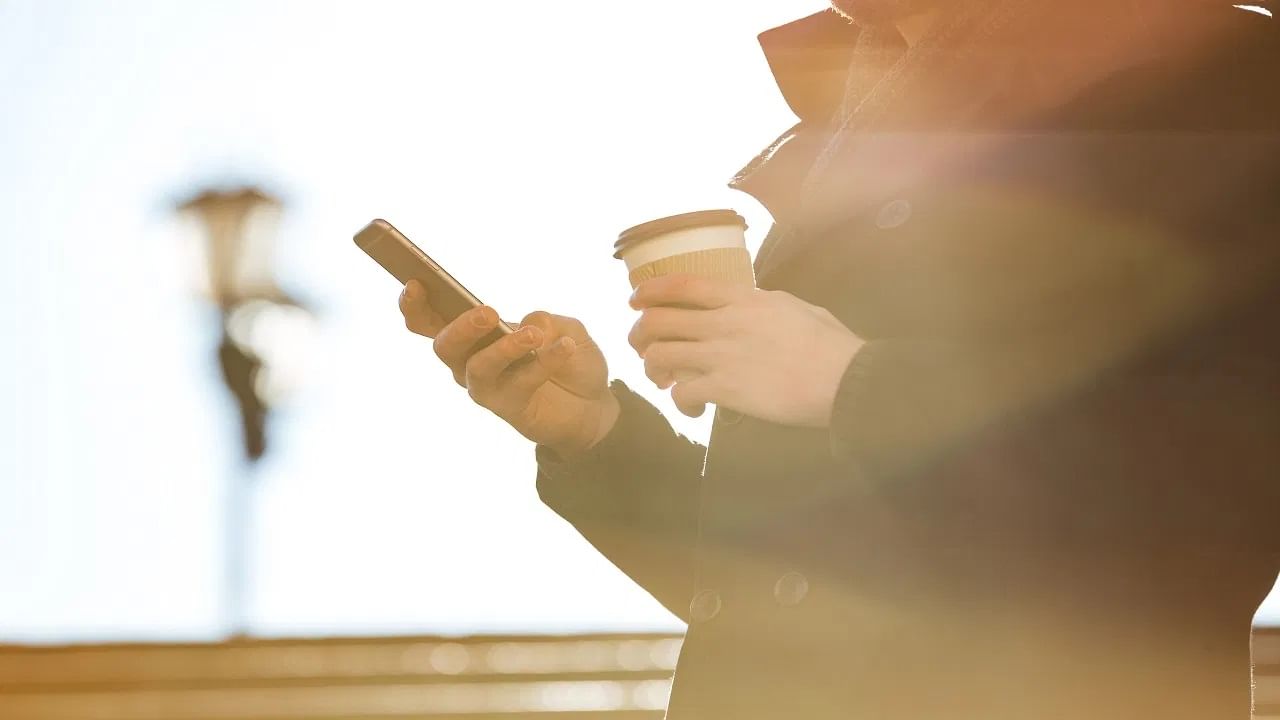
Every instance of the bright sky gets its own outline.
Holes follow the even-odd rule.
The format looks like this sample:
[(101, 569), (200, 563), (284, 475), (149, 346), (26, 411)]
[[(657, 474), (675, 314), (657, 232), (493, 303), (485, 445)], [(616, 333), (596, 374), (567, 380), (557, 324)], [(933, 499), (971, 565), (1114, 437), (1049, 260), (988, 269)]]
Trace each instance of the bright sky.
[(536, 500), (531, 445), (470, 403), (435, 360), (428, 342), (405, 333), (395, 306), (398, 286), (354, 247), (349, 236), (374, 215), (389, 218), (508, 319), (539, 308), (581, 317), (611, 358), (612, 371), (658, 404), (682, 432), (703, 440), (708, 423), (686, 419), (648, 382), (624, 338), (632, 321), (625, 271), (609, 254), (617, 230), (652, 217), (707, 207), (734, 207), (748, 217), (753, 250), (769, 221), (758, 204), (724, 187), (731, 174), (792, 122), (755, 41), (757, 32), (824, 7), (824, 0), (690, 0), (514, 2), (59, 2), (0, 0), (0, 293), (0, 544), (0, 640), (218, 637), (222, 487), (237, 467), (238, 435), (213, 359), (213, 319), (194, 292), (173, 201), (208, 184), (259, 182), (286, 198), (278, 261), (281, 283), (311, 304), (319, 320), (301, 351), (308, 364), (304, 382), (273, 425), (275, 448), (257, 478), (251, 628), (261, 634), (676, 629), (679, 624)]

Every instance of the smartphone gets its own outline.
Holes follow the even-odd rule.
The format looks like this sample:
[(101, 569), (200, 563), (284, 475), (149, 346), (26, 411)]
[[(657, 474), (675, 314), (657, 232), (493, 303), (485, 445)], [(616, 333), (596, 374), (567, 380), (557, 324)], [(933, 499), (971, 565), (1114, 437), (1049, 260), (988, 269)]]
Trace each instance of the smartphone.
[[(451, 322), (464, 312), (482, 304), (479, 300), (450, 274), (386, 220), (374, 219), (354, 236), (355, 244), (385, 269), (403, 285), (412, 279), (418, 280), (426, 290), (432, 309), (441, 315), (446, 323)], [(484, 347), (515, 330), (500, 319), (498, 326), (477, 342), (477, 348)]]

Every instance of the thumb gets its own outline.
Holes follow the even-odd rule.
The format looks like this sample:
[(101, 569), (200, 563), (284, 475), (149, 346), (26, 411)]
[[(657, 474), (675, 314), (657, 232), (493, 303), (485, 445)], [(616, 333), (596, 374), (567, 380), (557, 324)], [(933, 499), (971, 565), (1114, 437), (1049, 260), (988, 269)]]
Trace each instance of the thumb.
[(538, 328), (541, 332), (543, 339), (542, 348), (548, 347), (565, 334), (557, 325), (550, 314), (544, 311), (534, 311), (525, 316), (520, 323), (518, 327), (532, 326)]
[(592, 342), (590, 337), (585, 327), (582, 322), (575, 318), (547, 313), (546, 315), (554, 328), (556, 333), (560, 335), (566, 335), (572, 338), (580, 345), (586, 345)]
[(700, 417), (705, 411), (706, 404), (713, 401), (709, 379), (707, 375), (703, 374), (698, 376), (675, 384), (671, 389), (671, 396), (680, 412), (690, 417)]
[(582, 323), (575, 318), (553, 314), (539, 310), (530, 313), (521, 321), (521, 325), (533, 325), (542, 330), (544, 338), (544, 345), (552, 342), (563, 335), (571, 338), (579, 345), (591, 344), (591, 339)]

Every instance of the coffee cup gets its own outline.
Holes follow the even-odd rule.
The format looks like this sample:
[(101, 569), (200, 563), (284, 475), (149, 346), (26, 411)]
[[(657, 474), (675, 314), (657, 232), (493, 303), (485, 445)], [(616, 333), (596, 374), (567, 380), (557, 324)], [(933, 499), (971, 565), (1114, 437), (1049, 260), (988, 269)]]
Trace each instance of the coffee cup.
[(719, 279), (752, 287), (755, 283), (752, 261), (745, 242), (746, 220), (733, 210), (717, 209), (686, 213), (657, 219), (623, 230), (614, 246), (614, 257), (623, 260), (628, 270), (630, 283), (633, 289), (645, 280), (674, 273), (686, 273)]

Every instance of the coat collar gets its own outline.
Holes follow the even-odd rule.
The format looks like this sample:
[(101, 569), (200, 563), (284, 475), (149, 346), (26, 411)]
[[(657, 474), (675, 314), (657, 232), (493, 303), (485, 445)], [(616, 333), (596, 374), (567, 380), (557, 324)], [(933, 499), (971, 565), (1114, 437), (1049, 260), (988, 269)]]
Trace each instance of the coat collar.
[(860, 32), (860, 28), (834, 11), (828, 9), (761, 33), (758, 39), (782, 97), (800, 122), (780, 136), (733, 177), (728, 186), (754, 196), (780, 223), (788, 218), (798, 198), (799, 178), (803, 177), (826, 136), (820, 129), (826, 127), (843, 99), (845, 79)]
[(832, 10), (826, 10), (761, 33), (758, 38), (776, 83), (790, 109), (802, 122), (825, 123), (842, 99), (845, 76), (860, 33), (859, 27)]

